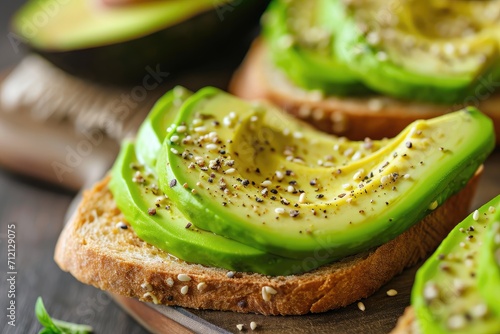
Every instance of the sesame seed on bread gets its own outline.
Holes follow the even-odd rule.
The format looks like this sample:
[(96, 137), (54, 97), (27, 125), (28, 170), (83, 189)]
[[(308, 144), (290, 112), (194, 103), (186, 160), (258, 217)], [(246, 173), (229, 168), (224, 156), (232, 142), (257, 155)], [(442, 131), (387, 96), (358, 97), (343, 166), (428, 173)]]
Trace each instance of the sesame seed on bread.
[(375, 249), (324, 266), (304, 274), (274, 277), (251, 273), (238, 272), (231, 274), (227, 270), (185, 262), (139, 239), (116, 205), (108, 188), (109, 175), (85, 193), (83, 199), (69, 223), (65, 227), (58, 241), (55, 252), (55, 260), (62, 270), (69, 272), (82, 282), (120, 295), (138, 298), (142, 301), (200, 309), (208, 309), (270, 315), (293, 315), (322, 312), (342, 307), (369, 296), (405, 268), (413, 265), (433, 251), (450, 230), (468, 214), (468, 209), (478, 181), (480, 170), (467, 186), (410, 229), (393, 240)]

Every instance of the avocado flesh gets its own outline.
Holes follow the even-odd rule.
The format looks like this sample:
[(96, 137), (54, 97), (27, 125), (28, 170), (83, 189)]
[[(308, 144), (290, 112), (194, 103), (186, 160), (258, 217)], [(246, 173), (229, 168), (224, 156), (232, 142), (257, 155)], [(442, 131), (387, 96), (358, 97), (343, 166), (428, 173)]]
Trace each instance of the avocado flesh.
[[(112, 7), (100, 6), (98, 3), (86, 0), (75, 0), (62, 4), (57, 0), (31, 0), (14, 16), (13, 27), (16, 32), (28, 40), (31, 45), (42, 50), (67, 51), (107, 45), (111, 43), (118, 43), (147, 35), (159, 30), (175, 25), (196, 15), (214, 8), (214, 0), (184, 0), (148, 1), (128, 6)], [(35, 25), (41, 18), (50, 16), (42, 26)], [(230, 0), (220, 0), (217, 4), (223, 5)], [(29, 26), (35, 26), (31, 30)]]
[[(112, 175), (109, 186), (117, 205), (140, 239), (161, 249), (179, 259), (189, 262), (243, 272), (253, 272), (268, 275), (283, 275), (294, 274), (313, 269), (310, 265), (297, 260), (276, 256), (209, 232), (201, 230), (194, 226), (189, 226), (189, 222), (178, 208), (179, 204), (175, 203), (164, 196), (163, 192), (156, 187), (157, 182), (156, 178), (139, 164), (135, 152), (135, 148), (133, 142), (125, 142), (112, 170)], [(151, 208), (155, 208), (156, 212), (153, 216), (147, 211)], [(138, 176), (144, 178), (144, 182), (136, 182)], [(314, 263), (318, 266), (326, 262)]]
[[(269, 8), (263, 21), (264, 35), (271, 59), (296, 85), (309, 90), (319, 90), (326, 94), (349, 95), (378, 93), (402, 99), (448, 104), (466, 102), (469, 96), (475, 96), (484, 89), (485, 80), (495, 81), (500, 78), (499, 47), (500, 26), (497, 15), (500, 9), (497, 1), (464, 1), (362, 0), (348, 1), (340, 0), (296, 1), (274, 0)], [(319, 10), (316, 21), (311, 20), (315, 12), (306, 8), (310, 6)]]
[[(491, 223), (490, 223), (483, 240), (479, 255), (479, 262), (480, 264), (477, 269), (478, 284), (480, 293), (490, 307), (492, 313), (493, 313), (498, 317), (500, 317), (500, 306), (498, 302), (500, 299), (500, 204), (491, 203), (493, 204), (487, 209), (491, 216)], [(500, 198), (496, 199), (500, 202)]]
[[(421, 100), (442, 103), (454, 103), (473, 93), (481, 83), (479, 79), (482, 75), (490, 74), (497, 78), (499, 53), (498, 35), (500, 31), (498, 24), (490, 30), (473, 31), (474, 24), (464, 27), (464, 15), (451, 12), (454, 5), (450, 4), (444, 8), (437, 6), (439, 2), (427, 1), (390, 1), (380, 0), (372, 1), (359, 0), (349, 2), (340, 13), (344, 14), (343, 23), (334, 45), (335, 54), (360, 76), (363, 82), (375, 91), (404, 99)], [(437, 24), (444, 16), (448, 23)], [(472, 11), (464, 14), (472, 15)], [(389, 12), (387, 15), (377, 14)]]
[(154, 173), (156, 166), (157, 155), (160, 150), (163, 141), (171, 124), (173, 123), (181, 106), (184, 102), (192, 93), (181, 86), (178, 86), (168, 92), (157, 101), (148, 115), (141, 125), (138, 131), (136, 140), (137, 154), (138, 161), (146, 167), (150, 171)]
[[(498, 333), (500, 328), (500, 318), (493, 313), (494, 308), (498, 308), (498, 299), (489, 300), (480, 293), (483, 289), (486, 294), (498, 295), (500, 285), (492, 286), (483, 286), (479, 274), (482, 270), (489, 273), (493, 273), (498, 269), (498, 265), (490, 267), (491, 263), (483, 261), (483, 254), (485, 250), (481, 243), (488, 242), (492, 236), (492, 225), (500, 220), (500, 195), (478, 209), (478, 220), (473, 220), (473, 213), (455, 227), (435, 252), (418, 271), (412, 293), (412, 304), (415, 310), (418, 327), (421, 333), (476, 333), (489, 334)], [(494, 213), (490, 208), (494, 207)]]
[[(167, 136), (191, 137), (188, 143), (165, 141), (157, 163), (160, 187), (175, 201), (190, 204), (181, 208), (196, 226), (275, 254), (298, 259), (317, 255), (318, 249), (323, 251), (322, 257), (336, 260), (385, 243), (403, 232), (430, 212), (429, 208), (435, 201), (439, 205), (463, 187), (494, 147), (494, 136), (491, 120), (473, 108), (426, 121), (415, 121), (398, 136), (367, 152), (335, 155), (335, 149), (342, 145), (362, 147), (362, 143), (349, 141), (315, 131), (268, 106), (258, 107), (209, 87), (193, 95), (183, 106), (175, 123), (189, 129), (181, 134), (174, 130)], [(328, 164), (317, 161), (328, 155), (333, 155)], [(174, 179), (177, 186), (170, 187)]]
[(269, 48), (272, 61), (296, 84), (309, 90), (320, 89), (326, 93), (343, 94), (359, 94), (367, 91), (366, 87), (360, 83), (358, 76), (332, 54), (331, 43), (332, 39), (330, 29), (331, 21), (325, 14), (330, 11), (330, 1), (320, 0), (303, 1), (299, 0), (285, 1), (272, 1), (263, 19), (263, 34)]

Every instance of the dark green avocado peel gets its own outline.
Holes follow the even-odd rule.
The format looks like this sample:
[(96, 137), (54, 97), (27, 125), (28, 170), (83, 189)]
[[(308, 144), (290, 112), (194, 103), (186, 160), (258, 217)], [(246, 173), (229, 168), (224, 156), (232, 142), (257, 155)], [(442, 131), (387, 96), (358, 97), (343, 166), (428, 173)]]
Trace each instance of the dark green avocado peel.
[(12, 33), (17, 41), (22, 40), (32, 49), (65, 71), (82, 77), (113, 84), (140, 84), (146, 73), (146, 67), (155, 68), (160, 67), (162, 71), (171, 72), (205, 61), (210, 57), (219, 56), (221, 51), (228, 52), (228, 45), (234, 47), (257, 22), (268, 1), (264, 0), (188, 0), (148, 1), (122, 6), (107, 7), (95, 1), (81, 0), (62, 1), (58, 0), (29, 0), (15, 15), (12, 22)]

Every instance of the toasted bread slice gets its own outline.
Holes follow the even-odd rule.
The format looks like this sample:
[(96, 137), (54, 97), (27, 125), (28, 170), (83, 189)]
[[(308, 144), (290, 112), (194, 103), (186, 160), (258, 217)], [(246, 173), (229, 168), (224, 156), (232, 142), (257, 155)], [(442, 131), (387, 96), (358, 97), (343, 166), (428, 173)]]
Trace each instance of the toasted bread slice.
[(419, 223), (395, 239), (377, 248), (319, 268), (310, 272), (298, 275), (272, 277), (253, 273), (236, 273), (232, 279), (227, 270), (187, 263), (140, 240), (129, 224), (127, 229), (120, 228), (120, 222), (125, 222), (124, 217), (117, 207), (107, 186), (109, 176), (86, 192), (80, 205), (60, 236), (55, 252), (55, 260), (62, 269), (69, 272), (82, 282), (115, 293), (159, 304), (176, 305), (185, 307), (242, 312), (253, 312), (268, 315), (287, 315), (326, 311), (342, 307), (369, 296), (405, 268), (414, 264), (429, 254), (456, 224), (465, 218), (478, 181), (480, 170), (466, 187), (448, 200)]
[(381, 95), (348, 97), (330, 96), (324, 96), (318, 91), (307, 91), (295, 85), (287, 79), (284, 73), (272, 65), (263, 41), (257, 39), (252, 46), (239, 70), (235, 74), (230, 84), (229, 91), (237, 96), (248, 99), (266, 99), (281, 107), (298, 117), (312, 124), (323, 131), (348, 137), (353, 140), (361, 140), (367, 137), (374, 139), (395, 137), (405, 126), (418, 119), (426, 119), (436, 117), (445, 113), (457, 110), (469, 105), (475, 106), (494, 120), (497, 142), (500, 143), (500, 93), (494, 93), (494, 89), (500, 84), (483, 77), (483, 85), (471, 96), (465, 96), (462, 102), (455, 105), (444, 105), (400, 100)]
[(406, 308), (404, 314), (399, 318), (395, 328), (392, 330), (390, 334), (416, 334), (417, 332), (415, 328), (415, 324), (416, 326), (415, 319), (414, 310), (411, 306)]

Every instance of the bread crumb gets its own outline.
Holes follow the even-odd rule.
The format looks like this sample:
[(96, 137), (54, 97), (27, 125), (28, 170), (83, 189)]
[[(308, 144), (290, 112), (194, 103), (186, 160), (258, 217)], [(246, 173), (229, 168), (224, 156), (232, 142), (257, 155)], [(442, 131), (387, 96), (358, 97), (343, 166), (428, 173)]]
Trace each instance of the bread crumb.
[(357, 307), (358, 305), (359, 310), (364, 311), (366, 310), (366, 308), (363, 302), (358, 302)]

